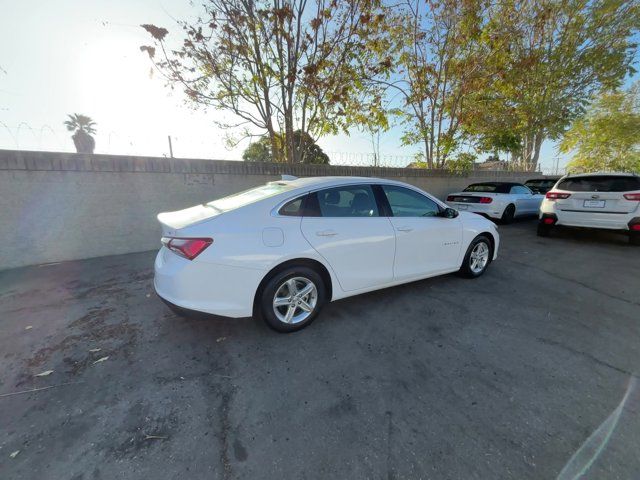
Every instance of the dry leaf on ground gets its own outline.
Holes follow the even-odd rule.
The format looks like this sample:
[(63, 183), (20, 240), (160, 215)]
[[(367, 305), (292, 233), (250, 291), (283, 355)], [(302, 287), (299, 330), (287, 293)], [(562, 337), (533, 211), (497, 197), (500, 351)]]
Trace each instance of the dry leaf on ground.
[(94, 349), (89, 349), (89, 352), (94, 353), (101, 351), (101, 348), (92, 348)]
[(17, 450), (13, 452), (8, 456), (13, 459), (14, 458), (20, 453), (20, 450)]
[(47, 370), (33, 376), (39, 377), (42, 377), (47, 376), (54, 372), (54, 370)]
[(102, 357), (92, 363), (95, 364), (100, 363), (105, 361), (110, 357), (108, 356), (104, 356), (106, 357)]

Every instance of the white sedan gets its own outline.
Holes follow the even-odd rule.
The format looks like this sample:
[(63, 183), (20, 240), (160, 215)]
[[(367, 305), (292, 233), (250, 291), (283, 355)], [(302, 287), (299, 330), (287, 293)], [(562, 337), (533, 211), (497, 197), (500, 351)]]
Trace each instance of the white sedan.
[(155, 262), (155, 288), (158, 295), (172, 306), (230, 317), (260, 316), (274, 329), (284, 332), (297, 330), (310, 324), (325, 303), (366, 292), (447, 273), (460, 271), (469, 277), (480, 277), (498, 253), (499, 235), (493, 223), (479, 216), (458, 212), (418, 188), (403, 183), (372, 178), (350, 177), (302, 178), (288, 177), (241, 193), (183, 210), (158, 214), (163, 232), (162, 245)]
[(461, 192), (452, 193), (447, 196), (447, 204), (459, 210), (474, 212), (498, 220), (506, 224), (510, 223), (516, 216), (537, 215), (545, 195), (535, 193), (526, 186), (519, 183), (503, 182), (484, 182), (470, 185)]

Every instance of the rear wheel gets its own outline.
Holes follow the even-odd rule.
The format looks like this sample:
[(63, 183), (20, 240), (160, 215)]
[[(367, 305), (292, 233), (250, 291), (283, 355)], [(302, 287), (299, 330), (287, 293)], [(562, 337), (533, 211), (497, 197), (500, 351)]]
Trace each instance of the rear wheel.
[(465, 276), (471, 278), (476, 278), (483, 274), (491, 261), (492, 255), (492, 249), (490, 239), (483, 235), (480, 235), (472, 241), (468, 248), (461, 267), (460, 272)]
[(640, 246), (640, 233), (632, 232), (631, 232), (629, 236), (629, 241), (630, 245), (639, 246)]
[(502, 215), (501, 219), (501, 223), (505, 224), (509, 224), (510, 223), (514, 220), (516, 209), (514, 205), (513, 204), (509, 204), (505, 209)]
[(324, 283), (320, 275), (311, 268), (302, 266), (298, 267), (294, 266), (280, 272), (268, 281), (261, 294), (260, 301), (260, 313), (268, 325), (275, 330), (281, 332), (291, 332), (299, 330), (309, 325), (317, 316), (325, 302), (326, 290)]

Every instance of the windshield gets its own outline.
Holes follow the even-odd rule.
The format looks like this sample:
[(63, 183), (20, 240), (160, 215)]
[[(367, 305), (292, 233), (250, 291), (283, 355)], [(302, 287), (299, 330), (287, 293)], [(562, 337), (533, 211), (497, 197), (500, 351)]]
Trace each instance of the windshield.
[(227, 211), (239, 208), (246, 205), (250, 204), (292, 189), (290, 185), (282, 183), (275, 183), (261, 186), (243, 192), (218, 199), (206, 204), (209, 206), (222, 211)]

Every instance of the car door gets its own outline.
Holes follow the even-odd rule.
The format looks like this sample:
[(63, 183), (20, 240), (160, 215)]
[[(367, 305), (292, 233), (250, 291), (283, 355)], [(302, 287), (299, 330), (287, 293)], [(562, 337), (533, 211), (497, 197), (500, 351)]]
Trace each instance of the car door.
[(343, 290), (352, 291), (382, 285), (392, 281), (395, 250), (395, 236), (394, 231), (388, 219), (380, 214), (372, 187), (366, 184), (359, 184), (334, 187), (311, 193), (307, 199), (304, 215), (301, 224), (302, 233), (306, 239), (320, 255), (324, 257), (334, 271)]
[(518, 185), (511, 187), (510, 193), (512, 196), (516, 205), (516, 210), (517, 214), (527, 214), (532, 213), (537, 211), (538, 203), (530, 189), (524, 186)]
[(434, 200), (413, 189), (394, 185), (380, 185), (388, 204), (390, 217), (396, 236), (396, 252), (394, 264), (394, 280), (406, 280), (459, 268), (462, 237), (462, 223), (460, 218), (445, 218), (440, 216), (441, 208)]

